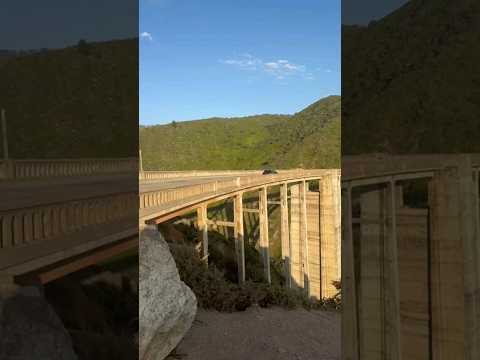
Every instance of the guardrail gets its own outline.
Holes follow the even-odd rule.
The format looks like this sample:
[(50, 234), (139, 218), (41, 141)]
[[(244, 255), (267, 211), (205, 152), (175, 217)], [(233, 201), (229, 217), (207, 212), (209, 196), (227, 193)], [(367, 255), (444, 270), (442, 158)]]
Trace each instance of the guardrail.
[(87, 176), (115, 173), (138, 172), (138, 158), (105, 158), (103, 159), (36, 159), (18, 160), (0, 161), (0, 180), (45, 178), (54, 177)]
[[(263, 170), (221, 170), (217, 171), (201, 170), (195, 170), (191, 171), (145, 171), (139, 173), (139, 180), (157, 180), (177, 178), (198, 177), (221, 176), (245, 176), (262, 175)], [(292, 173), (302, 171), (302, 169), (294, 169), (292, 170), (276, 170), (280, 174)]]
[(15, 247), (21, 247), (29, 243), (47, 240), (79, 231), (94, 225), (106, 224), (126, 218), (137, 216), (137, 195), (133, 193), (126, 193), (88, 199), (77, 200), (22, 209), (16, 209), (0, 212), (0, 249)]
[(469, 161), (474, 168), (480, 166), (480, 154), (423, 154), (401, 155), (376, 154), (358, 155), (346, 156), (342, 157), (342, 181), (347, 181), (357, 178), (367, 178), (377, 176), (407, 172), (410, 173), (440, 169), (450, 166), (455, 166), (461, 161)]
[(252, 175), (259, 175), (263, 172), (258, 170), (230, 171), (198, 171), (145, 171), (140, 173), (139, 176), (140, 180), (156, 180), (176, 178), (193, 177), (223, 176), (229, 176)]

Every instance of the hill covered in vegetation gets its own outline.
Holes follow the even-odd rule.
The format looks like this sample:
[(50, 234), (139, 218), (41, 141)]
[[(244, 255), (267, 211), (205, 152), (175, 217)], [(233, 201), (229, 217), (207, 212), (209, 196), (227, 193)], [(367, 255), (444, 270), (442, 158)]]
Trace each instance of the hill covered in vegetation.
[(402, 153), (454, 152), (480, 152), (478, 137), (480, 130), (480, 67), (480, 51), (478, 45), (480, 30), (480, 2), (473, 0), (461, 0), (453, 2), (446, 0), (411, 0), (396, 11), (378, 21), (372, 22), (367, 26), (344, 26), (342, 34), (342, 96), (343, 100), (342, 121), (342, 154), (349, 154), (373, 152)]
[(6, 110), (8, 126), (8, 137), (11, 157), (20, 158), (118, 157), (137, 156), (138, 146), (138, 41), (132, 39), (97, 43), (88, 43), (81, 41), (75, 46), (62, 49), (14, 52), (3, 51), (0, 60), (0, 107)]
[(172, 170), (215, 169), (259, 169), (268, 165), (277, 168), (338, 168), (340, 164), (340, 118), (341, 100), (339, 96), (331, 96), (320, 100), (303, 110), (293, 115), (262, 115), (239, 118), (216, 118), (151, 126), (140, 126), (140, 146), (145, 170), (154, 169)]

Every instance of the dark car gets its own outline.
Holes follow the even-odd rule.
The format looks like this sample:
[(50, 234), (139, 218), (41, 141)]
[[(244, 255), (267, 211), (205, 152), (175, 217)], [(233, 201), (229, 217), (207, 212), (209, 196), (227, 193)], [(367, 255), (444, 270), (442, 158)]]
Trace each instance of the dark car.
[(272, 169), (266, 169), (263, 171), (263, 175), (271, 175), (278, 174), (278, 172)]

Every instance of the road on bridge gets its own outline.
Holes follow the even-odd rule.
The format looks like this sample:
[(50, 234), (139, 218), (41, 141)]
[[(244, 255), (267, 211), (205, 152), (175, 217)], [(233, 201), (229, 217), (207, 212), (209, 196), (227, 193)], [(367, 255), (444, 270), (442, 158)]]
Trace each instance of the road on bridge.
[(129, 193), (136, 193), (138, 190), (138, 174), (134, 173), (130, 174), (115, 174), (94, 176), (74, 177), (69, 178), (65, 177), (57, 178), (37, 179), (33, 181), (10, 181), (0, 182), (0, 192), (1, 196), (0, 207), (0, 211), (10, 210), (71, 201), (116, 194)]

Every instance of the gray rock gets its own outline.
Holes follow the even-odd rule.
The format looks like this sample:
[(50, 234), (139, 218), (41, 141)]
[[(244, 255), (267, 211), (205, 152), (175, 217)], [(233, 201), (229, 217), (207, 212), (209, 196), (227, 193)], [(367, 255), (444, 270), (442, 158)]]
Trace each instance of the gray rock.
[(76, 360), (77, 358), (73, 350), (71, 339), (59, 318), (36, 287), (20, 288), (15, 293), (0, 297), (0, 359), (5, 360)]
[(192, 291), (180, 279), (174, 259), (171, 255), (167, 244), (155, 227), (147, 226), (141, 230), (139, 251), (140, 261), (139, 290), (139, 351), (141, 360), (162, 360), (173, 350), (190, 328), (195, 317), (197, 308), (197, 301)]

